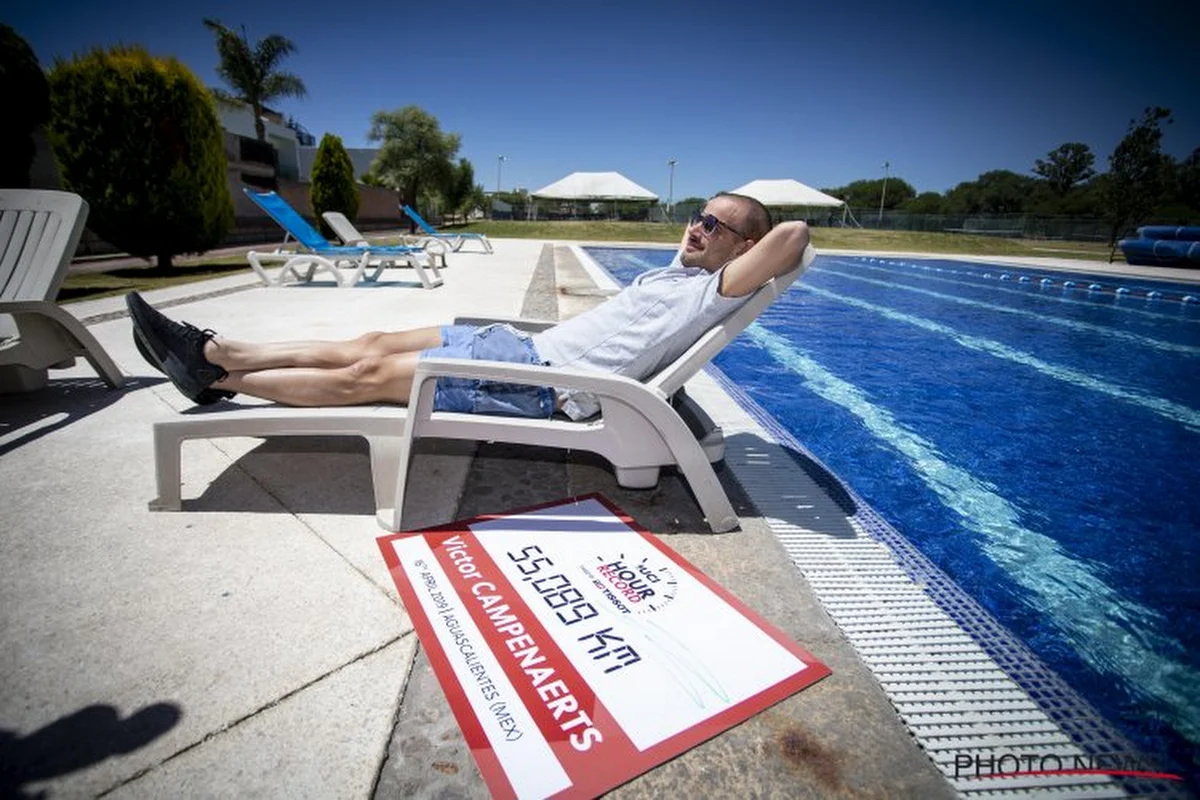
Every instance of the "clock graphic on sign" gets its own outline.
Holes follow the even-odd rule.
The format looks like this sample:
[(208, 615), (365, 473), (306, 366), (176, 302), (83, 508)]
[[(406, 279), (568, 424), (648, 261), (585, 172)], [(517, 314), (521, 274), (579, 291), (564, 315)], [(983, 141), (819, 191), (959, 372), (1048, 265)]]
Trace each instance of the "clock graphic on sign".
[(660, 611), (675, 599), (678, 589), (678, 582), (670, 565), (653, 563), (649, 557), (630, 559), (622, 552), (615, 557), (595, 556), (599, 564), (595, 569), (600, 581), (634, 613), (647, 613)]

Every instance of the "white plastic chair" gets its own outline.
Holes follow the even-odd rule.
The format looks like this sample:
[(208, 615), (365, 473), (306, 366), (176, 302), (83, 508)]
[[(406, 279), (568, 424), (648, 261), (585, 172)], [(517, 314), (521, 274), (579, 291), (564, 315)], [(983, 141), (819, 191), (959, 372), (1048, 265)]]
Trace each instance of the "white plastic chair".
[[(233, 411), (209, 411), (191, 414), (153, 425), (158, 496), (149, 506), (156, 510), (180, 510), (180, 449), (185, 439), (234, 436), (355, 435), (368, 439), (378, 523), (388, 531), (402, 530), (406, 484), (414, 441), (423, 437), (502, 442), (596, 452), (611, 462), (620, 486), (645, 489), (657, 483), (661, 466), (676, 466), (690, 486), (713, 532), (723, 532), (737, 527), (739, 521), (710, 463), (724, 458), (724, 436), (689, 397), (672, 403), (686, 382), (779, 296), (811, 262), (814, 254), (810, 246), (798, 268), (763, 285), (740, 309), (708, 330), (683, 355), (644, 382), (606, 373), (498, 362), (429, 358), (419, 360), (407, 407), (382, 405), (366, 407), (300, 408), (272, 405)], [(594, 393), (602, 406), (599, 416), (579, 422), (562, 418), (536, 419), (431, 411), (436, 377), (454, 376), (573, 389)], [(459, 325), (503, 321), (530, 330), (555, 324), (459, 318)], [(686, 417), (705, 429), (697, 439)]]
[(54, 302), (72, 260), (88, 214), (88, 204), (78, 195), (61, 191), (0, 189), (0, 392), (31, 391), (45, 386), (50, 368), (72, 367), (77, 356), (83, 356), (110, 387), (121, 387), (125, 377), (87, 328)]

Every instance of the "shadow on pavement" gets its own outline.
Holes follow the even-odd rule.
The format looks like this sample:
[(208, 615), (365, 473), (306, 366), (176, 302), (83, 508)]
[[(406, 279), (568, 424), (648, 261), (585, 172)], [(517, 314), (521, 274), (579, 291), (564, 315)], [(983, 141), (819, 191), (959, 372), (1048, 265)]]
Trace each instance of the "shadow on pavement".
[(284, 510), (297, 514), (333, 514), (373, 516), (375, 511), (369, 453), (365, 439), (355, 436), (280, 436), (265, 439), (219, 474), (197, 498), (183, 501), (183, 510), (191, 512), (204, 511), (278, 513)]
[(25, 798), (42, 797), (44, 793), (30, 794), (22, 791), (23, 785), (70, 773), (103, 761), (111, 756), (128, 754), (148, 744), (174, 727), (182, 717), (182, 711), (176, 704), (156, 703), (146, 706), (122, 720), (117, 709), (109, 705), (92, 705), (61, 718), (23, 737), (9, 730), (0, 729), (0, 798)]
[(134, 377), (127, 379), (120, 389), (110, 389), (100, 378), (51, 379), (44, 388), (26, 393), (0, 395), (0, 456), (113, 404), (130, 392), (164, 382), (165, 378)]

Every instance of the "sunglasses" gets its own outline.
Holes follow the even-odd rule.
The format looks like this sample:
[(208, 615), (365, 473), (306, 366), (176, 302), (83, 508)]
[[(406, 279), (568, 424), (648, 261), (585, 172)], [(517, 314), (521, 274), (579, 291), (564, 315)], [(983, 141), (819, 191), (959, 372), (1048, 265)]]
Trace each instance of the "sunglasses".
[(690, 220), (690, 225), (700, 224), (705, 235), (711, 235), (720, 227), (726, 229), (735, 235), (743, 239), (748, 239), (748, 237), (736, 229), (711, 214), (703, 214), (699, 209), (692, 213)]

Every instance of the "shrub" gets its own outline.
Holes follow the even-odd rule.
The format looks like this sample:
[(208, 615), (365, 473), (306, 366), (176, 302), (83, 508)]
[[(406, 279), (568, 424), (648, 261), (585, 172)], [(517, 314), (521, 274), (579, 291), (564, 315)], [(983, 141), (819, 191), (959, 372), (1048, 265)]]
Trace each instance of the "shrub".
[(51, 104), (50, 138), (66, 187), (82, 195), (90, 204), (89, 227), (108, 242), (136, 256), (157, 257), (159, 270), (168, 269), (175, 254), (207, 251), (221, 242), (233, 223), (233, 205), (228, 189), (221, 129), (210, 93), (186, 67), (173, 58), (154, 58), (141, 48), (120, 46), (109, 51), (95, 50), (71, 61), (58, 61), (50, 72)]
[(342, 212), (349, 220), (354, 221), (359, 207), (359, 198), (354, 178), (353, 165), (339, 137), (326, 133), (322, 138), (313, 162), (311, 181), (311, 203), (323, 234), (330, 238), (333, 234), (321, 215), (327, 211)]
[(5, 123), (0, 126), (0, 187), (28, 188), (30, 170), (36, 150), (31, 134), (39, 126), (46, 122), (49, 116), (49, 90), (47, 80), (32, 49), (11, 27), (0, 22), (0, 97), (4, 98), (5, 110)]

